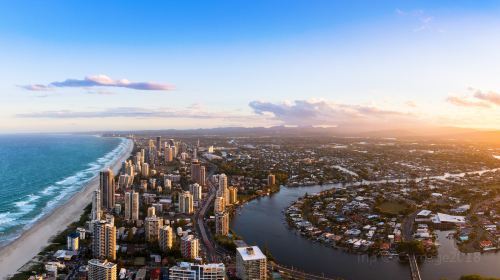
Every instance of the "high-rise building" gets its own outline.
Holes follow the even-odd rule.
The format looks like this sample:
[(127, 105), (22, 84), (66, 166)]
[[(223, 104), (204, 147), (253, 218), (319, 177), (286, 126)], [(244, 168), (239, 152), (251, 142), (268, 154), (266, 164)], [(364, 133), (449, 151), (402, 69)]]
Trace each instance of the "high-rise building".
[(145, 219), (144, 224), (145, 222), (145, 233), (146, 241), (149, 242), (154, 242), (158, 241), (159, 237), (160, 229), (163, 225), (163, 219), (155, 215), (155, 208), (153, 207), (149, 207), (148, 210), (148, 215)]
[(229, 214), (226, 212), (219, 212), (215, 214), (216, 228), (216, 234), (218, 235), (227, 236), (229, 233)]
[(156, 189), (157, 185), (156, 184), (157, 181), (156, 178), (151, 178), (149, 179), (149, 183), (150, 185), (152, 190)]
[(191, 192), (193, 196), (193, 200), (199, 202), (197, 201), (201, 201), (202, 197), (202, 186), (196, 183), (190, 185), (190, 192)]
[(116, 280), (117, 278), (117, 265), (106, 260), (102, 261), (98, 259), (92, 259), (88, 261), (88, 280)]
[(173, 244), (173, 232), (172, 228), (168, 225), (163, 225), (165, 226), (160, 227), (159, 234), (159, 245), (160, 249), (164, 252), (166, 252), (172, 248)]
[(268, 181), (268, 186), (274, 186), (276, 183), (275, 175), (271, 174), (269, 174), (267, 179)]
[(218, 177), (218, 183), (217, 196), (220, 197), (224, 198), (224, 201), (225, 205), (229, 205), (229, 198), (228, 183), (228, 179), (226, 175), (224, 174), (220, 174)]
[(98, 189), (93, 192), (92, 208), (91, 215), (91, 220), (93, 221), (102, 219), (101, 218), (101, 204), (102, 206), (101, 197), (101, 193), (99, 189)]
[(125, 210), (124, 212), (125, 220), (130, 220), (135, 221), (139, 220), (139, 193), (138, 193), (133, 190), (131, 191), (133, 192), (126, 192), (124, 197), (125, 203)]
[(134, 158), (135, 163), (138, 165), (140, 165), (142, 162), (142, 156), (141, 152), (136, 152), (136, 154)]
[(147, 192), (148, 188), (148, 180), (143, 179), (141, 180), (140, 181), (140, 185), (141, 189), (145, 192)]
[(206, 169), (205, 171), (205, 166), (202, 166), (198, 160), (199, 159), (193, 159), (191, 165), (191, 177), (194, 182), (200, 184), (201, 186), (205, 186), (205, 180), (206, 180), (205, 176)]
[(218, 213), (226, 211), (225, 210), (225, 202), (223, 197), (219, 197), (219, 196), (215, 198), (214, 205), (214, 213)]
[(118, 179), (118, 188), (121, 189), (127, 189), (132, 183), (132, 177), (130, 175), (126, 174), (121, 174)]
[(186, 235), (181, 238), (181, 254), (183, 258), (190, 259), (194, 259), (198, 258), (199, 250), (199, 240), (195, 237), (192, 235)]
[(169, 279), (172, 280), (225, 280), (225, 267), (223, 263), (197, 264), (190, 263), (186, 262), (182, 262), (174, 266), (169, 269)]
[(141, 160), (140, 162), (141, 164), (145, 162), (146, 160), (146, 151), (143, 147), (140, 151), (141, 156)]
[(201, 167), (200, 165), (199, 176), (198, 174), (198, 179), (197, 183), (203, 186), (205, 186), (206, 180), (206, 167), (202, 165)]
[(194, 212), (193, 203), (193, 195), (188, 191), (184, 191), (186, 192), (179, 193), (179, 211), (180, 213), (191, 214)]
[(176, 145), (171, 146), (173, 152), (173, 156), (174, 158), (177, 157), (179, 149), (178, 148), (178, 143), (174, 144)]
[(134, 166), (132, 162), (130, 161), (131, 160), (127, 161), (127, 163), (125, 167), (125, 174), (127, 174), (133, 178), (135, 174)]
[(231, 204), (232, 205), (237, 203), (238, 202), (237, 195), (238, 189), (236, 187), (232, 186), (228, 188), (229, 194), (229, 204)]
[(148, 207), (147, 212), (147, 217), (151, 217), (156, 215), (156, 208), (154, 207)]
[[(122, 164), (121, 175), (129, 175), (125, 177), (123, 177), (128, 179), (126, 183), (127, 183), (127, 187), (132, 184), (134, 177), (135, 173), (134, 168), (134, 164), (131, 162), (133, 161), (127, 160), (129, 161), (124, 161)], [(119, 188), (123, 188), (125, 186), (124, 183), (119, 181)]]
[(158, 136), (156, 138), (156, 147), (158, 151), (160, 151), (162, 147), (161, 144), (161, 138), (162, 137)]
[(172, 147), (167, 147), (169, 148), (165, 148), (164, 154), (165, 160), (165, 162), (172, 162), (174, 158), (174, 148)]
[(102, 206), (103, 207), (109, 210), (113, 209), (113, 208), (115, 204), (115, 194), (114, 175), (112, 170), (110, 169), (106, 169), (108, 170), (101, 171), (100, 174), (100, 191)]
[(176, 145), (176, 143), (174, 139), (169, 139), (166, 141), (169, 146), (172, 147)]
[(236, 263), (236, 276), (242, 280), (267, 280), (267, 258), (256, 245), (252, 247), (241, 247), (237, 248)]
[(149, 177), (150, 172), (149, 168), (149, 164), (147, 163), (142, 163), (141, 168), (141, 175), (144, 177)]
[(172, 179), (171, 181), (168, 177), (168, 175), (164, 175), (164, 190), (167, 191), (171, 191), (172, 187)]
[(96, 258), (101, 259), (116, 260), (116, 227), (109, 221), (100, 220), (102, 221), (96, 221), (93, 228), (93, 239), (92, 243), (93, 255)]

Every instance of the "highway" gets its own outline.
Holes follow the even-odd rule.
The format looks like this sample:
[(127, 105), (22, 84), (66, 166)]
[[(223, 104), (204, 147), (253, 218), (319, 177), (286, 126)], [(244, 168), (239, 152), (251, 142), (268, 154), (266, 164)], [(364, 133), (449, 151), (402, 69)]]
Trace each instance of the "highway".
[[(404, 241), (409, 241), (413, 240), (412, 231), (413, 233), (413, 224), (419, 210), (418, 210), (406, 217), (407, 218), (403, 221), (402, 230), (402, 236)], [(415, 254), (411, 253), (410, 253), (408, 257), (409, 257), (410, 270), (412, 280), (420, 280), (422, 279), (420, 273), (418, 265)]]
[[(215, 188), (210, 181), (211, 180), (206, 180), (209, 191), (208, 197), (203, 200), (201, 207), (195, 214), (196, 228), (199, 235), (206, 251), (206, 259), (212, 262), (217, 263), (221, 261), (217, 253), (215, 246), (212, 241), (209, 233), (206, 227), (204, 219), (209, 208), (212, 204), (215, 198), (216, 193)], [(209, 178), (216, 172), (217, 168), (215, 165), (211, 165), (208, 173), (207, 178)]]

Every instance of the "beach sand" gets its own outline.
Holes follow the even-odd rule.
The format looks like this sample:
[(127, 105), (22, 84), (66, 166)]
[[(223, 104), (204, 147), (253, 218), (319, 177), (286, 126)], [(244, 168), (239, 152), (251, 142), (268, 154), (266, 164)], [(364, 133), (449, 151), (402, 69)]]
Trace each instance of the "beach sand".
[[(37, 222), (33, 226), (27, 230), (18, 238), (4, 247), (0, 249), (0, 279), (4, 279), (8, 276), (16, 273), (18, 269), (28, 262), (49, 244), (49, 240), (59, 232), (63, 231), (70, 224), (78, 220), (83, 212), (83, 209), (92, 201), (92, 192), (99, 187), (99, 177), (97, 176), (90, 181), (81, 191), (76, 194), (65, 203)], [(116, 174), (121, 167), (121, 163), (129, 157), (133, 148), (133, 142), (129, 140), (129, 145), (125, 150), (110, 167)]]

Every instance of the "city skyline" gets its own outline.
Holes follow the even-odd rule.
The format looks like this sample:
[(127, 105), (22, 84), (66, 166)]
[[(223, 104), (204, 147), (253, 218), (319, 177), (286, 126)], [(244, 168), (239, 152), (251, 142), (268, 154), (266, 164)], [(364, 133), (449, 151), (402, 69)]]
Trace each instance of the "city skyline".
[(417, 1), (373, 3), (367, 1), (343, 2), (263, 1), (241, 2), (221, 1), (202, 3), (188, 1), (148, 4), (128, 2), (88, 2), (82, 3), (58, 1), (44, 2), (17, 1), (0, 3), (0, 57), (4, 66), (0, 71), (0, 133), (25, 132), (71, 132), (75, 131), (208, 128), (234, 126), (252, 127), (277, 125), (393, 129), (435, 126), (452, 126), (500, 130), (500, 84), (496, 67), (500, 59), (495, 49), (500, 23), (497, 17), (500, 7), (494, 0), (475, 3), (463, 1)]

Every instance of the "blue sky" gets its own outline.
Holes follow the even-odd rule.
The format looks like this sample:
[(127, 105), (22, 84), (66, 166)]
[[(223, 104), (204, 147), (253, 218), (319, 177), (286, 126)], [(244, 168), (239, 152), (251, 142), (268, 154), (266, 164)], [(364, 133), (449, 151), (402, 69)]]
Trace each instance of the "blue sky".
[(60, 131), (80, 131), (110, 129), (148, 129), (234, 126), (307, 125), (394, 128), (413, 125), (445, 125), (500, 129), (500, 77), (499, 63), (500, 5), (493, 1), (345, 1), (267, 1), (69, 1), (0, 1), (0, 132)]

